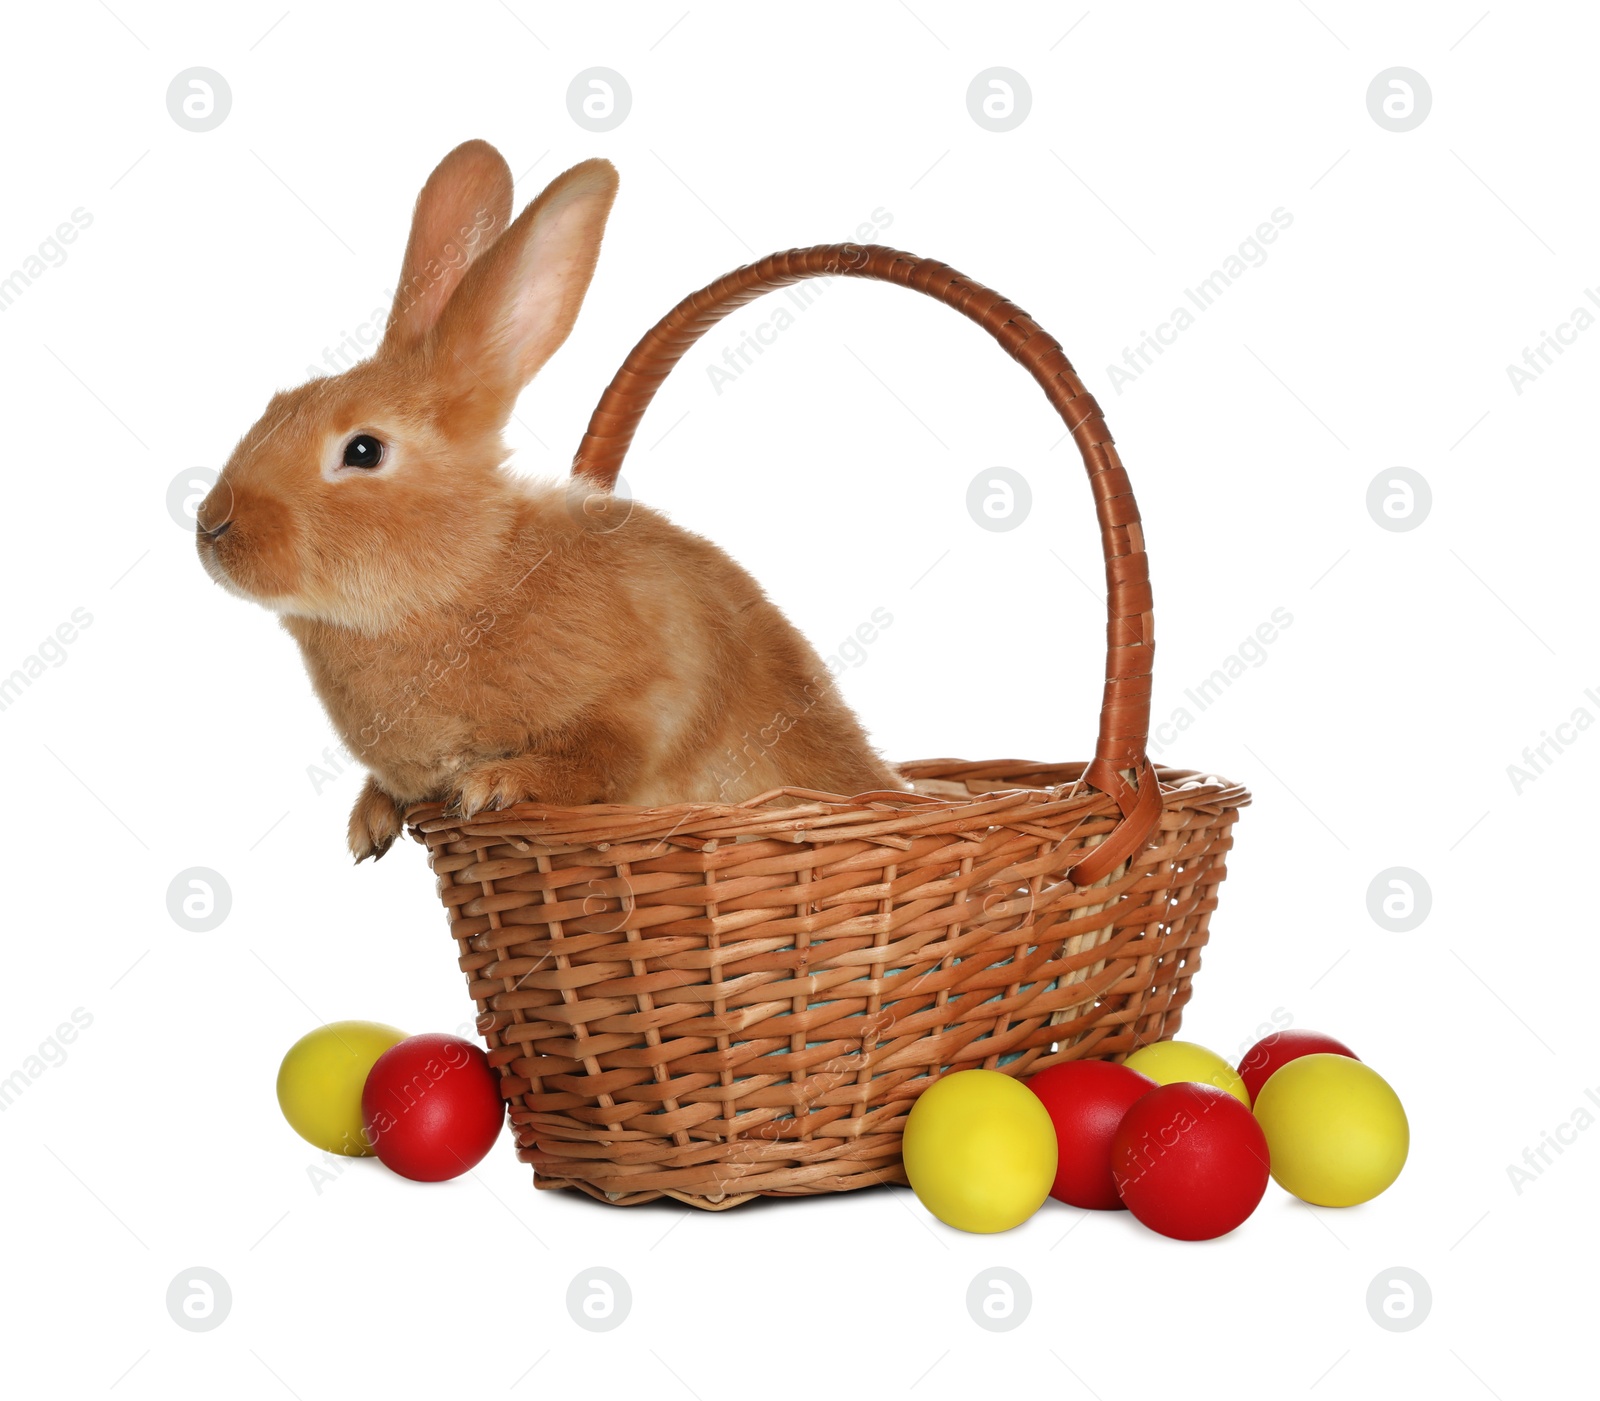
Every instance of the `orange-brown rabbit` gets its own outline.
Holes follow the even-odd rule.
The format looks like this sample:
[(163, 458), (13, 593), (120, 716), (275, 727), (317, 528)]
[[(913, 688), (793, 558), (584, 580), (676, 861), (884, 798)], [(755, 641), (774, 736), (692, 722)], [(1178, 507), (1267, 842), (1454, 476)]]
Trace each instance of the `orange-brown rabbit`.
[(419, 800), (452, 800), (464, 814), (526, 800), (558, 804), (735, 801), (784, 785), (850, 794), (905, 785), (874, 751), (817, 655), (744, 570), (713, 544), (646, 508), (608, 497), (597, 515), (565, 485), (538, 485), (508, 473), (502, 433), (520, 391), (569, 334), (592, 275), (618, 179), (609, 162), (591, 159), (563, 173), (511, 223), (511, 173), (495, 148), (475, 140), (449, 153), (420, 192), (391, 317), (375, 355), (346, 372), (274, 396), (198, 510), (197, 546), (205, 568), (223, 587), (275, 610), (299, 644), (316, 690), (350, 750), (370, 771), (350, 819), (349, 844), (357, 859), (382, 854), (400, 832), (403, 807)]

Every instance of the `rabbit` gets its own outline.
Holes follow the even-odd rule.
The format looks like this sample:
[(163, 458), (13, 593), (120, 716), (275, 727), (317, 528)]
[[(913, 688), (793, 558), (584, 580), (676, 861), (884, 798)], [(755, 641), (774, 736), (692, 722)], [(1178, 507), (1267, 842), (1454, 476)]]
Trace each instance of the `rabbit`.
[(815, 651), (743, 568), (717, 546), (645, 506), (588, 488), (533, 482), (510, 473), (502, 435), (519, 393), (568, 336), (591, 280), (618, 179), (609, 161), (589, 159), (560, 174), (513, 222), (511, 171), (492, 145), (470, 140), (445, 156), (419, 193), (391, 315), (373, 356), (342, 373), (275, 394), (197, 510), (196, 545), (205, 570), (225, 590), (273, 610), (299, 646), (312, 683), (339, 734), (369, 772), (349, 820), (348, 845), (357, 862), (382, 856), (401, 832), (408, 805), (442, 801), (463, 817), (527, 801), (550, 805), (732, 803), (784, 786), (851, 796), (909, 786), (875, 750)]

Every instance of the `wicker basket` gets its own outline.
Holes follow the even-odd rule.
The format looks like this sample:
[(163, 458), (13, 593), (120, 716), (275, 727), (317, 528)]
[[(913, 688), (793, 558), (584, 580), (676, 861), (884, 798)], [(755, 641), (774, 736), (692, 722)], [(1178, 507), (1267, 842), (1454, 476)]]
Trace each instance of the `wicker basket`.
[(986, 328), (1036, 378), (1074, 436), (1087, 468), (1103, 537), (1109, 605), (1107, 677), (1095, 760), (1086, 765), (934, 760), (900, 765), (915, 791), (853, 798), (788, 788), (734, 805), (552, 807), (529, 803), (464, 819), (433, 803), (407, 813), (412, 834), (427, 845), (492, 1064), (499, 1068), (521, 1156), (541, 1187), (575, 1187), (607, 1203), (634, 1204), (664, 1196), (716, 1210), (762, 1195), (807, 1195), (901, 1181), (900, 1137), (914, 1098), (948, 1070), (985, 1067), (1025, 1076), (1068, 1058), (1115, 1058), (1176, 1032), (1214, 906), (1244, 788), (1194, 772), (1153, 768), (1146, 757), (1153, 645), (1147, 565), (1137, 507), (1100, 413), (1056, 342), (1010, 302), (943, 265), (882, 247), (841, 244), (775, 254), (690, 295), (641, 340), (604, 393), (573, 468), (601, 511), (633, 433), (662, 378), (709, 326), (758, 295), (809, 276), (842, 275), (890, 281), (938, 298)]

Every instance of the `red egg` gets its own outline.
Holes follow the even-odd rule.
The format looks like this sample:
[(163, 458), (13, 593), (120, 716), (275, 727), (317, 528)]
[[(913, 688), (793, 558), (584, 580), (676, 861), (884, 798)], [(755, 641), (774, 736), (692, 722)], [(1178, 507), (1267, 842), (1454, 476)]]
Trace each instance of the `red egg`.
[(485, 1156), (499, 1134), (506, 1115), (497, 1077), (481, 1048), (456, 1036), (434, 1033), (410, 1037), (387, 1049), (375, 1062), (365, 1081), (361, 1102), (366, 1136), (379, 1160), (398, 1174), (419, 1181), (443, 1181), (467, 1172)]
[(1205, 1240), (1224, 1235), (1242, 1223), (1262, 1200), (1269, 1177), (1269, 1152), (1265, 1135), (1251, 1112), (1234, 1095), (1210, 1085), (1178, 1081), (1158, 1088), (1134, 1102), (1115, 1133), (1112, 1148), (1112, 1169), (1121, 1197), (1138, 1221), (1163, 1235), (1182, 1240)]
[(1079, 1060), (1053, 1066), (1025, 1082), (1042, 1101), (1054, 1124), (1058, 1147), (1058, 1165), (1051, 1196), (1073, 1207), (1101, 1210), (1120, 1209), (1124, 1205), (1117, 1192), (1111, 1169), (1111, 1144), (1117, 1129), (1131, 1104), (1156, 1088), (1156, 1081), (1121, 1064), (1097, 1060)]
[(1355, 1053), (1340, 1042), (1324, 1034), (1308, 1030), (1288, 1029), (1268, 1036), (1258, 1042), (1245, 1054), (1238, 1067), (1239, 1074), (1244, 1081), (1254, 1104), (1267, 1080), (1287, 1062), (1308, 1054), (1323, 1053), (1336, 1054), (1359, 1060)]

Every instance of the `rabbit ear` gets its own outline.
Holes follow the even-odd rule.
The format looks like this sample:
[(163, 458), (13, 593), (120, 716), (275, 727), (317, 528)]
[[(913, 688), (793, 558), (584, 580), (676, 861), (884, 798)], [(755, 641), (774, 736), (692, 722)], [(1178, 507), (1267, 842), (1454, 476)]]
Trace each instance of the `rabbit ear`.
[(380, 352), (403, 352), (417, 345), (433, 327), (470, 264), (490, 247), (511, 220), (512, 176), (504, 159), (494, 147), (481, 140), (470, 140), (455, 148), (435, 168), (418, 196), (400, 278)]
[(436, 329), (434, 362), (443, 381), (502, 425), (509, 417), (517, 395), (568, 336), (594, 272), (605, 223), (617, 189), (617, 173), (609, 161), (595, 158), (573, 167), (554, 180), (472, 266), (441, 315)]

